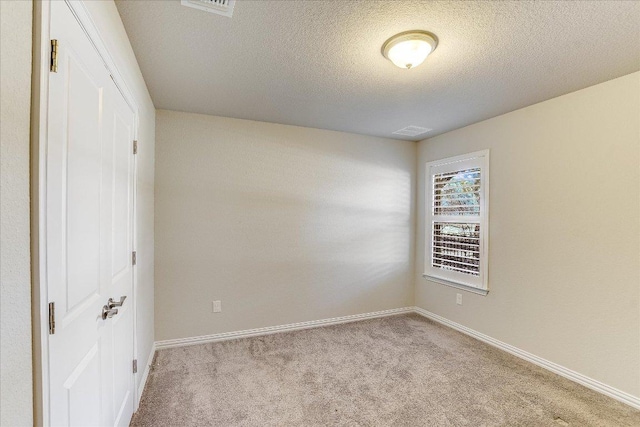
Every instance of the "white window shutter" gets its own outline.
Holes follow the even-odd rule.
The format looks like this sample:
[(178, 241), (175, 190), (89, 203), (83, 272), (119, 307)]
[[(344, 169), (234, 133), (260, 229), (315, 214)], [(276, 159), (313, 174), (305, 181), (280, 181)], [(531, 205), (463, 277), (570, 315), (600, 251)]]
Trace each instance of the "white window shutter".
[(488, 290), (488, 196), (489, 153), (484, 151), (428, 163), (426, 168), (427, 174), (426, 197), (427, 205), (426, 226), (425, 277), (436, 282), (469, 289), (486, 294)]

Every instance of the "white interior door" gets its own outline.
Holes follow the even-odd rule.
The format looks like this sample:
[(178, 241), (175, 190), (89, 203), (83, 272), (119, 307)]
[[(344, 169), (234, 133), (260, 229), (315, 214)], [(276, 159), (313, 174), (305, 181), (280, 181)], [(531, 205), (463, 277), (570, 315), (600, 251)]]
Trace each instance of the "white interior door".
[(110, 81), (110, 96), (106, 96), (107, 112), (106, 123), (109, 128), (106, 133), (111, 143), (109, 155), (112, 161), (111, 166), (112, 185), (110, 194), (111, 200), (110, 240), (111, 246), (110, 270), (108, 280), (111, 295), (114, 300), (118, 300), (124, 296), (126, 300), (112, 320), (109, 330), (113, 336), (108, 340), (112, 343), (110, 359), (114, 364), (111, 366), (114, 384), (114, 426), (128, 426), (133, 412), (135, 395), (133, 368), (134, 350), (133, 275), (133, 240), (134, 166), (133, 144), (134, 136), (134, 114), (113, 82)]
[[(66, 3), (55, 1), (51, 3), (51, 38), (58, 41), (58, 70), (49, 75), (48, 135), (46, 161), (46, 253), (48, 298), (55, 308), (55, 330), (49, 336), (50, 425), (90, 426), (128, 425), (134, 408), (133, 353), (132, 249), (134, 164), (132, 148), (134, 133), (134, 115), (118, 91), (100, 57)], [(111, 298), (119, 302), (121, 297), (126, 297), (122, 306), (109, 309), (107, 301)]]

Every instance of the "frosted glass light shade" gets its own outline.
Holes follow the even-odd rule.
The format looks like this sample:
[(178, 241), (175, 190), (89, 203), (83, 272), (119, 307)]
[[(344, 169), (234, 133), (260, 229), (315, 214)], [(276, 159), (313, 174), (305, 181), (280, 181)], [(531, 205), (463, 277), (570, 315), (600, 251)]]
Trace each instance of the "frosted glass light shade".
[(413, 68), (421, 64), (436, 47), (438, 42), (436, 36), (431, 33), (424, 31), (408, 31), (394, 36), (387, 40), (382, 47), (382, 52), (383, 56), (399, 67), (408, 69)]

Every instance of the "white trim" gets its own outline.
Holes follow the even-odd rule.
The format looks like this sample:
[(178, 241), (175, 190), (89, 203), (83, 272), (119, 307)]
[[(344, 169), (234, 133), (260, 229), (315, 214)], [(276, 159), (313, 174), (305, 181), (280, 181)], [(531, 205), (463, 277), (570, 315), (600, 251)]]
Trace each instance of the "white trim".
[(501, 341), (423, 309), (419, 307), (414, 307), (415, 312), (427, 318), (442, 324), (502, 350), (575, 382), (593, 390), (610, 397), (635, 408), (640, 410), (640, 397), (634, 396), (598, 381), (572, 370)]
[(574, 371), (481, 333), (416, 306), (353, 315), (277, 326), (276, 326), (202, 336), (160, 341), (155, 342), (144, 375), (139, 393), (141, 397), (155, 350), (229, 340), (260, 336), (352, 322), (401, 314), (416, 313), (500, 349), (584, 386), (640, 410), (640, 398), (612, 387)]
[(310, 321), (274, 326), (252, 329), (185, 338), (156, 341), (154, 346), (157, 350), (174, 347), (178, 347), (206, 343), (228, 340), (260, 336), (283, 332), (287, 332), (325, 326), (383, 317), (414, 312), (414, 307), (399, 308), (367, 313)]
[(136, 411), (139, 406), (140, 401), (148, 378), (156, 351), (156, 345), (157, 344), (153, 343), (150, 353), (143, 372), (141, 378), (140, 383), (137, 388), (136, 393), (135, 405)]
[(483, 157), (489, 154), (490, 149), (484, 149), (486, 150), (481, 150), (465, 154), (460, 155), (431, 161), (426, 163), (426, 167), (435, 166), (439, 166), (451, 164), (460, 162), (476, 158)]
[[(139, 227), (137, 219), (138, 215), (138, 162), (139, 150), (133, 155), (133, 189), (132, 224), (132, 249), (138, 257), (138, 240), (137, 236)], [(137, 308), (138, 294), (138, 263), (136, 260), (136, 264), (132, 266), (132, 285), (131, 289), (133, 306), (133, 359), (139, 360), (138, 335), (138, 312)], [(133, 377), (135, 397), (134, 400), (134, 414), (138, 409), (141, 393), (137, 393), (141, 383), (143, 389), (146, 380), (146, 376), (142, 377), (134, 372)], [(138, 140), (138, 111), (134, 110), (134, 140)], [(150, 357), (153, 357), (155, 350), (153, 350)]]
[(33, 29), (32, 89), (31, 110), (31, 216), (32, 295), (33, 331), (34, 354), (33, 361), (34, 389), (34, 425), (49, 426), (49, 399), (50, 382), (49, 380), (48, 291), (46, 279), (47, 264), (46, 253), (46, 144), (48, 136), (48, 97), (49, 75), (50, 23), (50, 0), (33, 3), (34, 22)]
[(426, 275), (428, 274), (423, 274), (422, 277), (427, 280), (451, 287), (485, 296), (489, 293), (489, 289), (484, 289), (473, 287), (475, 286), (470, 286), (455, 282), (452, 282), (448, 280), (437, 277)]

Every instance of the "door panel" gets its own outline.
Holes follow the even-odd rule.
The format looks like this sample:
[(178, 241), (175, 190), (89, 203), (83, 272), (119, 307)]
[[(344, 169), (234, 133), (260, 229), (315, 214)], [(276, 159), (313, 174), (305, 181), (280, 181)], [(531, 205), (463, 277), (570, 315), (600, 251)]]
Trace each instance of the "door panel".
[(130, 111), (126, 111), (128, 107), (119, 106), (114, 115), (114, 163), (115, 167), (114, 176), (113, 209), (113, 274), (114, 278), (121, 274), (130, 274), (131, 260), (131, 244), (132, 240), (131, 229), (132, 197), (132, 179), (133, 165), (131, 151), (132, 151), (133, 129)]
[[(132, 372), (132, 359), (130, 355), (132, 353), (133, 333), (131, 326), (132, 324), (132, 312), (130, 304), (123, 312), (118, 314), (118, 319), (114, 318), (113, 333), (113, 339), (114, 345), (112, 355), (114, 376), (113, 374), (114, 386), (114, 426), (128, 426), (133, 412), (134, 401), (133, 384), (133, 379), (132, 375), (122, 375), (122, 373), (128, 373)], [(121, 351), (128, 343), (131, 353)]]
[[(99, 55), (66, 3), (51, 2), (51, 37), (58, 40), (58, 72), (49, 74), (48, 135), (46, 161), (46, 238), (47, 284), (49, 301), (55, 303), (56, 331), (49, 338), (50, 425), (87, 426), (128, 425), (134, 407), (133, 354), (133, 267), (131, 261), (133, 241), (133, 188), (135, 172), (132, 145), (134, 134), (135, 116), (112, 80)], [(117, 302), (121, 296), (127, 297), (124, 304), (113, 317), (103, 319), (102, 312), (110, 297)]]
[(102, 381), (100, 357), (100, 344), (96, 343), (78, 365), (64, 384), (64, 388), (67, 390), (69, 406), (69, 425), (93, 425), (97, 426), (101, 424), (100, 414), (101, 412), (101, 393)]
[(103, 95), (110, 78), (98, 55), (64, 2), (51, 2), (51, 36), (59, 41), (58, 54), (58, 72), (49, 74), (49, 104), (47, 154), (47, 228), (47, 281), (49, 301), (55, 302), (56, 322), (55, 334), (49, 336), (50, 411), (51, 425), (109, 425), (112, 402), (107, 398), (112, 392), (112, 384), (104, 380), (103, 372), (109, 363), (103, 356), (104, 349), (111, 346), (112, 335), (104, 333), (107, 323), (100, 318), (108, 283), (102, 269), (109, 262), (105, 248), (110, 247), (100, 222), (107, 212), (102, 204), (105, 172), (102, 168), (102, 146), (105, 131), (103, 124), (104, 108)]
[(99, 294), (100, 232), (99, 222), (93, 219), (100, 217), (101, 157), (101, 139), (94, 136), (101, 135), (102, 82), (98, 82), (83, 67), (75, 52), (68, 51), (62, 72), (68, 76), (66, 83), (67, 87), (66, 109), (68, 121), (66, 130), (67, 136), (63, 162), (66, 173), (62, 176), (65, 181), (66, 199), (66, 233), (65, 239), (67, 283), (67, 312), (71, 311), (80, 303), (92, 296)]
[(133, 413), (134, 399), (134, 384), (132, 372), (133, 336), (133, 311), (132, 307), (133, 283), (133, 274), (132, 255), (133, 247), (134, 160), (132, 142), (134, 138), (134, 114), (116, 87), (112, 85), (111, 90), (113, 94), (110, 98), (113, 108), (109, 109), (110, 115), (107, 119), (113, 130), (111, 135), (113, 184), (112, 189), (112, 215), (111, 219), (112, 241), (112, 265), (110, 283), (112, 298), (118, 301), (122, 295), (127, 297), (117, 316), (113, 318), (112, 332), (113, 352), (111, 357), (113, 361), (114, 417), (114, 425), (127, 426)]

